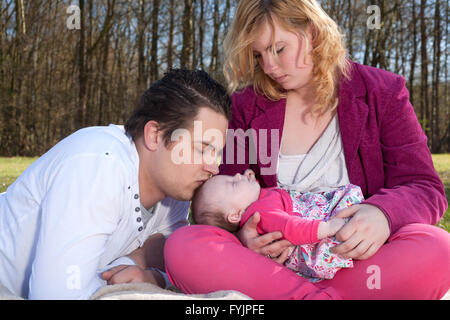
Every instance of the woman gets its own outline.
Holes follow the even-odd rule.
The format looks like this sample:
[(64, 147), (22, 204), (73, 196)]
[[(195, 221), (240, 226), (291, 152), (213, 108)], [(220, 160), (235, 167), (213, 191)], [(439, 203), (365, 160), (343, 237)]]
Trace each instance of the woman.
[[(285, 240), (272, 242), (283, 237), (279, 232), (261, 236), (256, 233), (257, 215), (237, 234), (242, 243), (231, 233), (209, 226), (196, 225), (179, 229), (168, 239), (165, 249), (166, 269), (172, 282), (186, 293), (198, 293), (230, 289), (240, 291), (256, 299), (440, 299), (450, 287), (450, 235), (445, 231), (433, 226), (445, 212), (447, 204), (443, 186), (434, 168), (424, 133), (417, 121), (402, 77), (349, 61), (337, 26), (314, 0), (241, 0), (225, 44), (225, 73), (232, 92), (233, 110), (220, 173), (233, 175), (248, 168), (252, 168), (263, 187), (277, 186), (300, 191), (322, 191), (348, 183), (360, 186), (366, 199), (363, 203), (341, 211), (337, 217), (351, 217), (350, 221), (337, 233), (337, 239), (343, 242), (335, 251), (344, 257), (355, 259), (354, 268), (339, 271), (333, 279), (312, 284), (279, 264), (286, 260), (286, 249), (290, 244)], [(242, 133), (250, 133), (253, 139), (244, 140)], [(240, 91), (235, 91), (241, 85), (248, 86)], [(245, 161), (238, 160), (244, 154)], [(256, 152), (256, 161), (251, 160)]]

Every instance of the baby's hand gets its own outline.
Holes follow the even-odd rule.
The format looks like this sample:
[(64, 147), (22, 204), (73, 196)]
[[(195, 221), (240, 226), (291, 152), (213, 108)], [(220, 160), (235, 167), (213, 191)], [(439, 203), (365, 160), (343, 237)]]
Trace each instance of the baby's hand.
[(318, 230), (318, 239), (320, 240), (329, 237), (333, 236), (344, 226), (345, 222), (345, 220), (341, 218), (333, 218), (326, 222), (320, 222)]

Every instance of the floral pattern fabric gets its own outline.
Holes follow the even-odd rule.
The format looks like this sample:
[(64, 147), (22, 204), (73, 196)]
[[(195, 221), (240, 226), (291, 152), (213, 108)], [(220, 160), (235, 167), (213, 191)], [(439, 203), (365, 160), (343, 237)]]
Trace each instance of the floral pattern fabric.
[[(295, 246), (284, 265), (294, 271), (299, 275), (308, 279), (312, 282), (317, 282), (326, 279), (332, 279), (338, 270), (342, 268), (353, 268), (353, 263), (352, 259), (345, 259), (329, 250), (340, 243), (334, 236), (320, 240), (318, 243)], [(364, 199), (361, 189), (357, 186), (349, 184), (328, 192), (316, 193), (309, 192), (303, 193), (292, 190), (288, 191), (293, 202), (293, 213), (306, 219), (327, 221), (334, 216), (340, 210), (362, 202)]]

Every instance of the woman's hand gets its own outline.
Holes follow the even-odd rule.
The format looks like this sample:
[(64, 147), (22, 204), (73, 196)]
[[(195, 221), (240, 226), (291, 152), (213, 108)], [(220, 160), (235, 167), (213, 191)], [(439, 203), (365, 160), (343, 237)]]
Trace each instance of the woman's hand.
[(290, 251), (289, 247), (293, 245), (288, 240), (280, 240), (283, 236), (281, 232), (273, 232), (262, 235), (259, 235), (256, 228), (260, 220), (260, 216), (257, 211), (244, 225), (238, 232), (237, 235), (244, 246), (255, 252), (270, 258), (276, 262), (282, 264), (287, 260)]
[(373, 205), (363, 204), (358, 204), (342, 210), (337, 213), (335, 217), (340, 218), (352, 217), (336, 234), (336, 239), (343, 242), (330, 250), (334, 253), (338, 254), (345, 258), (351, 258), (361, 260), (367, 259), (374, 255), (390, 236), (390, 230), (388, 220), (382, 211)]
[(332, 217), (329, 221), (325, 222), (323, 221), (319, 223), (318, 232), (318, 239), (321, 240), (328, 237), (334, 236), (345, 224), (345, 220), (340, 218)]
[(134, 283), (145, 282), (154, 284), (162, 288), (166, 287), (165, 286), (165, 282), (162, 276), (158, 271), (150, 269), (145, 270), (137, 266), (124, 265), (120, 265), (110, 269), (106, 271), (101, 274), (102, 278), (107, 281), (107, 284), (110, 285), (124, 283)]

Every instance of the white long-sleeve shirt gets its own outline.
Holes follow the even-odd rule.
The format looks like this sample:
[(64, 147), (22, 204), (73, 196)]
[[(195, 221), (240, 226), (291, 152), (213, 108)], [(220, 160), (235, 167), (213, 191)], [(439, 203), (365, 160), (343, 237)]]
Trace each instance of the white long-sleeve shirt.
[(155, 209), (145, 228), (141, 216), (138, 176), (139, 158), (135, 145), (120, 126), (111, 125), (107, 127), (91, 127), (80, 130), (66, 138), (33, 163), (0, 197), (0, 282), (16, 295), (32, 299), (87, 299), (100, 287), (106, 284), (98, 274), (111, 262), (143, 245), (150, 234), (161, 233), (166, 236), (176, 229), (187, 224), (189, 201), (178, 201), (168, 197), (156, 204)]

